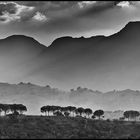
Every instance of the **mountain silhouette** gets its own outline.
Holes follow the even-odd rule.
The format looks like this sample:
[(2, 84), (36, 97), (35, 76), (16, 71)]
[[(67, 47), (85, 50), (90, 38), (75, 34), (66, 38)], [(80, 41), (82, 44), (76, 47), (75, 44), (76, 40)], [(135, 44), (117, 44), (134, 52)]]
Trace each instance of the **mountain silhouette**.
[(135, 89), (139, 89), (140, 75), (139, 73), (140, 69), (140, 62), (139, 58), (140, 54), (140, 41), (139, 37), (140, 31), (140, 22), (129, 22), (123, 29), (117, 33), (113, 35), (107, 37), (103, 36), (95, 36), (88, 38), (81, 37), (79, 38), (75, 38), (67, 36), (59, 38), (53, 41), (51, 45), (47, 47), (41, 44), (34, 39), (33, 38), (21, 35), (15, 35), (8, 37), (5, 39), (0, 40), (0, 63), (1, 67), (0, 72), (0, 78), (2, 82), (18, 82), (23, 81), (32, 82), (38, 84), (45, 84), (49, 82), (55, 86), (63, 89), (64, 88), (69, 89), (78, 85), (101, 90), (120, 89), (125, 89), (129, 88)]
[[(76, 83), (78, 87), (78, 85), (89, 86), (90, 88), (95, 87), (93, 88), (104, 90), (104, 89), (108, 90), (117, 88), (120, 89), (130, 88), (139, 89), (138, 83), (140, 82), (140, 76), (139, 72), (140, 68), (140, 60), (139, 62), (140, 48), (139, 46), (140, 42), (140, 22), (129, 22), (123, 29), (117, 33), (108, 37), (102, 36), (97, 36), (89, 38), (83, 38), (85, 37), (78, 38), (66, 37), (62, 37), (55, 40), (46, 50), (42, 56), (42, 60), (50, 59), (49, 63), (45, 63), (47, 67), (42, 66), (41, 72), (45, 74), (47, 70), (52, 78), (60, 82), (66, 82), (70, 85), (73, 84), (73, 87)], [(64, 87), (68, 85), (62, 84), (61, 87)]]
[(32, 64), (30, 62), (36, 58), (46, 47), (38, 42), (34, 39), (33, 38), (21, 35), (14, 35), (0, 40), (0, 78), (2, 82), (12, 82), (23, 76), (25, 73), (29, 72), (29, 68), (28, 69), (27, 66), (29, 67)]

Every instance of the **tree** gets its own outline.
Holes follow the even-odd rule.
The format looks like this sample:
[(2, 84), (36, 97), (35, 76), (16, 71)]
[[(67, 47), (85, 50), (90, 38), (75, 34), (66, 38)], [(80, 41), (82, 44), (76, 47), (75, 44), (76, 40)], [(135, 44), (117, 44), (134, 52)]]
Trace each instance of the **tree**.
[(99, 118), (99, 121), (101, 117), (104, 113), (104, 111), (102, 110), (97, 110), (94, 112), (94, 116)]
[(131, 111), (125, 111), (124, 113), (124, 117), (128, 119), (128, 122), (130, 119), (134, 119), (136, 122), (136, 119), (140, 114), (138, 111), (129, 110)]
[(136, 118), (140, 116), (140, 113), (137, 111), (132, 112), (135, 114), (133, 115), (136, 122)]
[(67, 111), (69, 109), (66, 107), (61, 107), (60, 111), (63, 113)]
[(10, 110), (13, 114), (17, 114), (14, 112), (18, 112), (20, 109), (19, 110), (20, 105), (18, 104), (10, 104), (9, 106)]
[(52, 113), (55, 114), (53, 113), (59, 109), (58, 106), (56, 106), (52, 105), (51, 108)]
[(125, 111), (123, 115), (124, 115), (124, 118), (128, 119), (129, 122), (130, 116), (130, 111)]
[(0, 104), (0, 117), (1, 115), (1, 114), (3, 110), (3, 104)]
[(92, 119), (93, 119), (97, 118), (93, 115), (92, 114)]
[(18, 107), (19, 113), (22, 114), (24, 114), (22, 113), (27, 111), (27, 107), (22, 104), (19, 104)]
[(49, 112), (52, 111), (52, 106), (48, 105), (46, 106), (45, 107), (45, 112), (48, 112), (48, 116), (49, 116)]
[(136, 119), (140, 114), (138, 111), (131, 111), (131, 119), (134, 119), (136, 122)]
[(64, 112), (65, 117), (69, 117), (70, 113), (68, 112)]
[(48, 105), (46, 106), (42, 106), (40, 110), (41, 110), (42, 113), (45, 113), (46, 116), (48, 111), (48, 115), (49, 117), (49, 113), (52, 109), (50, 108), (52, 107)]
[(84, 111), (87, 116), (89, 117), (93, 112), (90, 108), (86, 108)]
[(10, 108), (8, 104), (3, 104), (3, 107), (2, 107), (5, 115), (7, 115), (7, 114), (10, 110)]
[(53, 114), (56, 116), (65, 116), (61, 113), (63, 112), (57, 111), (56, 110)]
[(71, 109), (72, 114), (73, 112), (73, 116), (74, 118), (74, 114), (76, 110), (76, 107), (72, 106)]
[(40, 109), (41, 113), (46, 113), (45, 108), (45, 106), (42, 106)]
[(76, 114), (79, 114), (81, 117), (84, 112), (84, 108), (80, 107), (76, 109)]
[(73, 111), (73, 115), (74, 117), (74, 113), (76, 109), (76, 107), (72, 106), (68, 106), (67, 105), (66, 110), (70, 112), (70, 115)]
[(60, 106), (56, 106), (55, 108), (57, 111), (61, 111), (61, 107)]

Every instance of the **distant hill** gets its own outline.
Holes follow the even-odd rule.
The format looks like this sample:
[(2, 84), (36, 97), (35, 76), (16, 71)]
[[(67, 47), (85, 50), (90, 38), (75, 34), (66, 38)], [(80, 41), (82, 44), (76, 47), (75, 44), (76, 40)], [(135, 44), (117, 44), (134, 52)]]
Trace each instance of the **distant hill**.
[[(6, 83), (0, 83), (0, 103), (21, 103), (27, 106), (28, 110), (27, 114), (32, 114), (36, 115), (41, 114), (40, 110), (40, 106), (41, 107), (45, 105), (57, 105), (64, 106), (73, 105), (77, 107), (85, 107), (83, 108), (89, 107), (94, 111), (98, 109), (102, 109), (108, 114), (106, 114), (108, 118), (112, 119), (116, 117), (117, 118), (118, 118), (123, 115), (123, 111), (128, 110), (136, 110), (140, 111), (140, 103), (139, 105), (140, 99), (140, 91), (130, 90), (129, 89), (120, 91), (115, 91), (105, 92), (95, 91), (90, 89), (79, 87), (70, 91), (63, 91), (56, 88), (54, 88), (48, 85), (44, 86), (40, 86), (29, 83), (10, 84)], [(116, 110), (121, 110), (118, 112), (114, 112), (114, 111), (118, 111)], [(108, 111), (112, 111), (113, 112), (107, 112)]]

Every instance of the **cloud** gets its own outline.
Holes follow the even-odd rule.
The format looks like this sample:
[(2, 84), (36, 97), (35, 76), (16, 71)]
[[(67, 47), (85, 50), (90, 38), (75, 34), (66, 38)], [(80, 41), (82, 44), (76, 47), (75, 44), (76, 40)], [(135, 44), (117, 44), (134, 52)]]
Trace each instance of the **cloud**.
[(88, 6), (92, 5), (96, 3), (96, 1), (81, 1), (83, 2), (78, 2), (78, 4), (80, 8), (84, 8)]
[(15, 1), (17, 2), (0, 2), (0, 21), (4, 22), (17, 21), (29, 21), (31, 20), (32, 22), (37, 21), (46, 21), (48, 18), (53, 20), (57, 19), (56, 20), (60, 19), (65, 18), (77, 17), (78, 14), (88, 16), (93, 14), (97, 12), (95, 11), (102, 11), (102, 7), (104, 7), (106, 6), (108, 10), (108, 5), (111, 5), (113, 2), (114, 1), (110, 2), (101, 1), (103, 2), (95, 1), (73, 1), (75, 2), (69, 1), (40, 1), (19, 1), (21, 2)]
[(39, 12), (35, 12), (37, 13), (33, 16), (33, 20), (34, 18), (35, 20), (43, 22), (47, 20), (47, 17), (41, 13)]
[[(92, 17), (95, 15), (97, 15), (101, 13), (103, 13), (107, 10), (112, 9), (115, 7), (115, 2), (113, 1), (108, 1), (110, 2), (104, 1), (94, 1), (88, 2), (88, 0), (86, 4), (90, 6), (86, 6), (83, 8), (79, 8), (83, 10), (80, 11), (79, 9), (79, 12), (75, 15), (81, 18), (86, 17), (86, 18), (89, 17), (91, 18)], [(94, 3), (91, 3), (92, 2)]]
[(35, 7), (31, 7), (17, 4), (16, 2), (15, 5), (17, 9), (17, 14), (21, 14), (23, 12), (29, 12), (33, 10), (34, 8)]
[(117, 6), (119, 6), (123, 8), (124, 7), (129, 7), (130, 6), (130, 2), (128, 1), (123, 1), (117, 4)]
[(61, 9), (70, 7), (77, 4), (79, 2), (71, 1), (27, 1), (29, 2), (25, 1), (20, 1), (16, 3), (22, 4), (27, 6), (31, 6), (36, 7), (37, 10), (41, 9), (44, 10), (58, 10), (59, 9), (60, 10)]
[(34, 7), (24, 6), (26, 5), (20, 5), (14, 2), (0, 2), (0, 21), (4, 23), (9, 23), (7, 22), (18, 20), (19, 22), (20, 18), (21, 20), (22, 14), (30, 12), (34, 10)]
[(3, 14), (4, 15), (0, 16), (0, 21), (4, 22), (2, 23), (7, 23), (11, 21), (20, 20), (20, 16), (19, 16), (15, 14), (11, 14), (7, 12), (3, 12)]
[(0, 2), (0, 15), (3, 15), (3, 12), (7, 12), (6, 11), (12, 14), (15, 14), (16, 12), (15, 4), (12, 2), (8, 3), (4, 2)]

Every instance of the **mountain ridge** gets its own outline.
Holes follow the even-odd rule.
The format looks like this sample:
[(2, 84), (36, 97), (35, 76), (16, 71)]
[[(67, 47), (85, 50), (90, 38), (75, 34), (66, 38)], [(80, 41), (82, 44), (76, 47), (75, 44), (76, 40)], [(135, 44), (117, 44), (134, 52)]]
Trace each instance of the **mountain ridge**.
[(93, 40), (91, 39), (95, 40), (93, 39), (97, 40), (95, 38), (99, 39), (112, 37), (112, 36), (116, 35), (121, 32), (127, 30), (125, 29), (129, 30), (133, 28), (133, 29), (136, 28), (137, 30), (138, 26), (140, 29), (140, 22), (138, 21), (131, 21), (129, 22), (119, 31), (113, 34), (108, 36), (100, 35), (99, 35), (88, 37), (81, 36), (81, 37), (64, 36), (57, 38), (49, 45), (47, 46), (39, 42), (34, 38), (30, 36), (18, 34), (16, 34), (6, 37), (2, 39), (0, 39), (0, 41), (2, 41), (6, 39), (6, 40), (9, 39), (14, 39), (19, 38), (17, 39), (22, 38), (20, 39), (24, 38), (28, 39), (33, 40), (46, 47), (48, 47), (53, 46), (51, 45), (55, 42), (60, 42), (61, 38), (63, 40), (68, 40), (66, 41), (70, 40), (71, 42), (71, 39), (80, 40), (84, 39), (85, 40)]
[[(102, 94), (113, 93), (117, 94), (118, 93), (122, 93), (127, 92), (127, 93), (131, 92), (135, 92), (140, 94), (140, 90), (128, 89), (118, 90), (116, 89), (104, 92), (99, 90), (96, 90), (95, 88), (95, 90), (83, 87), (78, 87), (74, 89), (70, 89), (66, 91), (65, 89), (64, 92), (78, 92), (76, 91), (81, 92), (85, 92), (86, 91), (96, 93)], [(34, 84), (34, 83), (27, 82), (13, 83), (15, 84), (9, 83), (0, 82), (0, 86), (17, 86), (21, 85), (26, 86), (35, 86), (33, 87), (37, 86), (35, 87), (46, 88), (46, 87), (49, 88), (56, 89), (60, 91), (61, 91), (63, 90), (56, 87), (53, 87), (49, 85), (44, 85), (46, 86)]]

